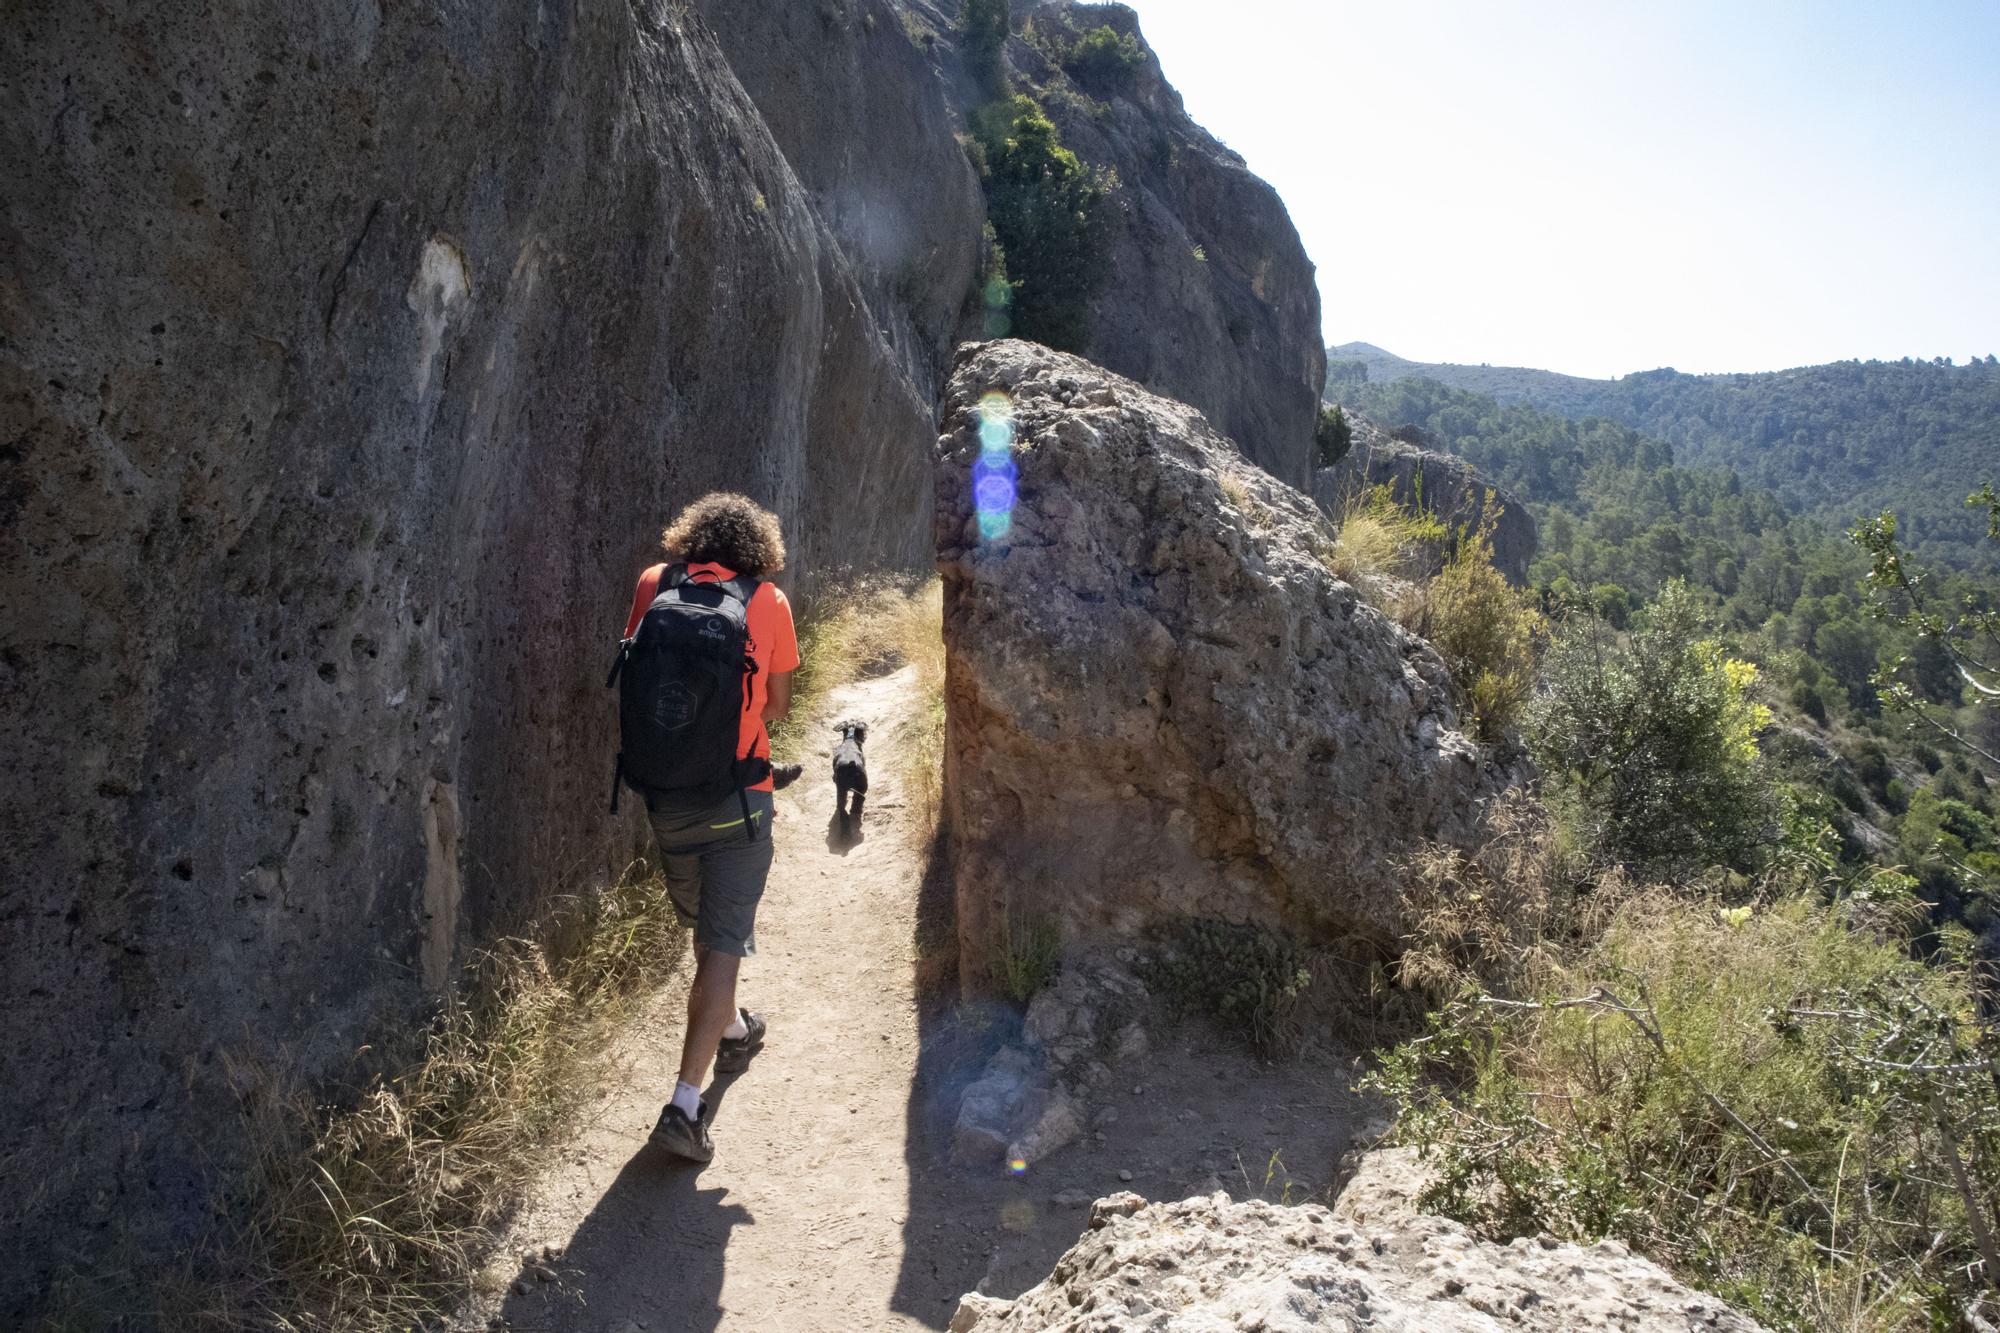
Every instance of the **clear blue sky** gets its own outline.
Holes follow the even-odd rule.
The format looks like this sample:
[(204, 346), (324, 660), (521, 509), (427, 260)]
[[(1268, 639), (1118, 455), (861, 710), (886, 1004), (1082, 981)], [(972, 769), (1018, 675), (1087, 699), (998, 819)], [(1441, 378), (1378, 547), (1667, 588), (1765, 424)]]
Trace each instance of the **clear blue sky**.
[(1327, 341), (1368, 340), (1411, 359), (1526, 365), (1599, 376), (1669, 365), (1688, 371), (1761, 370), (1853, 357), (1966, 356), (2000, 352), (2000, 0), (1862, 4), (1849, 0), (1542, 0), (1130, 0), (1190, 112), (1279, 189), (1318, 269)]

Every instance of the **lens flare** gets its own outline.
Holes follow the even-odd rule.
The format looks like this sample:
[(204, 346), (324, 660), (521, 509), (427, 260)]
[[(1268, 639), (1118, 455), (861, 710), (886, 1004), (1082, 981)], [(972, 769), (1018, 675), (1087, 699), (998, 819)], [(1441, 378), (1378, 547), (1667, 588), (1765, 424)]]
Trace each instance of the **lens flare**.
[(1007, 1167), (1009, 1174), (1017, 1177), (1025, 1175), (1028, 1163), (1022, 1158), (1016, 1157), (1009, 1160)]
[(1018, 473), (1012, 454), (1014, 435), (1014, 406), (1006, 393), (996, 390), (983, 395), (978, 404), (980, 455), (972, 470), (973, 495), (981, 540), (992, 542), (1004, 539), (1011, 530), (1011, 514), (1018, 497)]

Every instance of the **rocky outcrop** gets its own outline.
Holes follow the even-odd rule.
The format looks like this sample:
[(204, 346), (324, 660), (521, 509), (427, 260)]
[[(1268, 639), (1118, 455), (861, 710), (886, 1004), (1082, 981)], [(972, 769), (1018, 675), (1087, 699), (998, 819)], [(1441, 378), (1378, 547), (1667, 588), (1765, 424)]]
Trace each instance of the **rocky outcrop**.
[(1339, 516), (1353, 495), (1367, 488), (1386, 485), (1399, 505), (1436, 515), (1451, 535), (1427, 552), (1432, 573), (1443, 565), (1457, 534), (1489, 527), (1493, 564), (1515, 586), (1525, 586), (1538, 543), (1537, 524), (1524, 503), (1483, 476), (1466, 459), (1426, 445), (1392, 437), (1367, 420), (1349, 414), (1354, 434), (1350, 450), (1334, 467), (1315, 469), (1311, 490), (1314, 497), (1330, 515)]
[(969, 1294), (948, 1325), (956, 1333), (1111, 1333), (1116, 1330), (1262, 1329), (1270, 1333), (1363, 1328), (1412, 1333), (1587, 1333), (1594, 1330), (1622, 1333), (1756, 1333), (1761, 1326), (1713, 1297), (1694, 1291), (1614, 1240), (1583, 1247), (1546, 1237), (1501, 1244), (1479, 1238), (1455, 1222), (1389, 1208), (1364, 1217), (1315, 1205), (1289, 1207), (1260, 1201), (1232, 1202), (1225, 1193), (1151, 1205), (1131, 1192), (1100, 1199), (1091, 1208), (1087, 1231), (1056, 1263), (1048, 1279), (1012, 1300)]
[[(1070, 147), (1088, 164), (1115, 169), (1120, 184), (1108, 280), (1093, 308), (1089, 338), (1077, 351), (1102, 366), (1200, 410), (1253, 461), (1292, 486), (1308, 486), (1325, 359), (1314, 270), (1280, 197), (1233, 152), (1191, 119), (1142, 36), (1135, 12), (1123, 4), (1015, 0), (1016, 36), (1007, 44), (1006, 59), (1017, 85), (1037, 96)], [(1106, 27), (1142, 39), (1127, 87), (1081, 87), (1065, 72), (1061, 58), (1081, 32)]]
[(1325, 566), (1326, 521), (1310, 500), (1251, 465), (1196, 412), (1071, 356), (1004, 340), (965, 350), (949, 385), (940, 444), (937, 527), (948, 658), (946, 788), (964, 977), (978, 978), (1009, 923), (1053, 919), (1072, 938), (1130, 933), (1163, 918), (1196, 916), (1274, 922), (1305, 931), (1354, 931), (1392, 942), (1403, 930), (1394, 863), (1419, 838), (1471, 843), (1481, 802), (1502, 780), (1459, 728), (1444, 667), (1430, 648), (1366, 604)]
[[(0, 1112), (9, 1129), (0, 1248), (15, 1264), (4, 1303), (32, 1296), (55, 1249), (108, 1223), (193, 1219), (232, 1146), (224, 1053), (283, 1055), (310, 1073), (340, 1066), (360, 1042), (398, 1029), (449, 981), (466, 944), (523, 919), (542, 898), (624, 865), (641, 825), (605, 817), (613, 723), (601, 677), (633, 578), (675, 505), (716, 485), (749, 491), (786, 518), (796, 564), (908, 565), (927, 556), (934, 395), (953, 305), (972, 282), (979, 213), (933, 80), (911, 79), (876, 47), (906, 38), (891, 16), (820, 32), (812, 93), (898, 144), (869, 140), (846, 175), (837, 147), (793, 132), (813, 108), (796, 105), (780, 144), (702, 21), (682, 3), (252, 6), (221, 15), (29, 0), (0, 29), (6, 237), (0, 295), (0, 656), (6, 688), (0, 888), (7, 1032)], [(905, 170), (929, 174), (889, 208), (883, 183)], [(774, 32), (798, 6), (771, 4), (755, 20)]]

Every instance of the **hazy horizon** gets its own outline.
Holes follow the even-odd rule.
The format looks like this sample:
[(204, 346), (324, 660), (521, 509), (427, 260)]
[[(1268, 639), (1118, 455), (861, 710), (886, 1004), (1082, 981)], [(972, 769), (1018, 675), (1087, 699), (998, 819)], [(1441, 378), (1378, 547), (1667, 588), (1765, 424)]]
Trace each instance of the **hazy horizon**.
[(1730, 5), (1714, 0), (1656, 9), (1576, 3), (1386, 6), (1247, 0), (1220, 22), (1208, 0), (1130, 0), (1188, 110), (1279, 191), (1318, 270), (1327, 345), (1363, 340), (1410, 360), (1537, 367), (1601, 379), (1668, 365), (1689, 372), (1764, 371), (1841, 360), (1984, 356), (2000, 350), (2000, 176), (1992, 167), (2000, 126), (2000, 6), (1953, 0), (1889, 10), (1857, 3)]

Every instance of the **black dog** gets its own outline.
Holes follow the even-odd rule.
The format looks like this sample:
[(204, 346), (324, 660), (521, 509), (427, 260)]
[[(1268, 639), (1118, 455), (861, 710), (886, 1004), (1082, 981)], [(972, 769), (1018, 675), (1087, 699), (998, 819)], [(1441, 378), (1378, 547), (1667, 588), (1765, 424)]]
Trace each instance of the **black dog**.
[[(868, 782), (863, 747), (867, 733), (867, 724), (849, 718), (836, 726), (843, 737), (832, 753), (833, 773), (837, 794), (837, 816), (852, 827), (859, 827)], [(849, 806), (850, 792), (852, 797), (850, 813)]]

